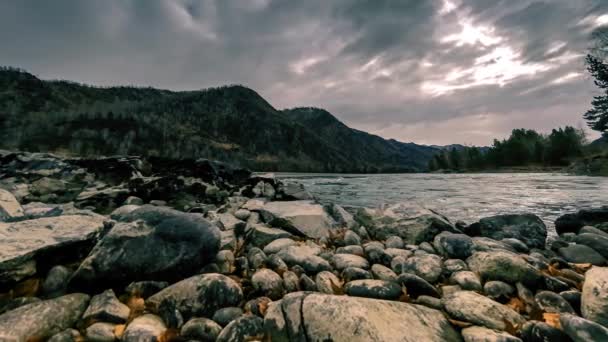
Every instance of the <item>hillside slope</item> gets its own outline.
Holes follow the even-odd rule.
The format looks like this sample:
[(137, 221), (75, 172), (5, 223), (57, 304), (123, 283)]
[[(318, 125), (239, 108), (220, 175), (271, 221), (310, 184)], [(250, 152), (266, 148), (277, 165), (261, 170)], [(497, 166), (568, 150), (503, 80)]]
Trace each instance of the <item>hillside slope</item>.
[(52, 151), (83, 155), (122, 155), (129, 154), (159, 156), (175, 158), (200, 157), (215, 159), (262, 171), (345, 172), (401, 172), (423, 170), (436, 150), (430, 147), (401, 143), (349, 128), (324, 110), (307, 108), (278, 111), (253, 90), (240, 86), (228, 86), (197, 91), (176, 92), (149, 88), (125, 87), (98, 88), (65, 81), (44, 81), (22, 70), (2, 68), (0, 75), (0, 148), (33, 151)]

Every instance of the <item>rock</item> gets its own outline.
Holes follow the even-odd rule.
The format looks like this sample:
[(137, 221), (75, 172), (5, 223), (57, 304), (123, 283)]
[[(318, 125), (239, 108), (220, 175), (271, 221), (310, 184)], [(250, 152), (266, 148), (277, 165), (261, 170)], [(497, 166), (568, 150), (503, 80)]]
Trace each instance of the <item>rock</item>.
[(423, 296), (418, 296), (413, 302), (413, 303), (421, 305), (438, 310), (443, 310), (443, 306), (440, 299), (434, 297), (422, 295)]
[(348, 267), (342, 271), (342, 278), (345, 282), (349, 282), (354, 280), (371, 279), (373, 278), (371, 273), (363, 269), (354, 267)]
[(256, 270), (265, 266), (267, 258), (266, 254), (260, 249), (256, 247), (252, 247), (254, 248), (249, 249), (247, 256), (248, 260), (249, 260), (249, 264), (252, 268)]
[(305, 274), (301, 274), (299, 280), (300, 288), (305, 291), (317, 292), (318, 290), (316, 286), (316, 282), (309, 277)]
[(216, 258), (216, 263), (218, 266), (220, 273), (225, 274), (231, 274), (234, 269), (235, 257), (233, 252), (229, 250), (222, 250), (217, 253)]
[(513, 248), (516, 252), (521, 253), (529, 253), (530, 249), (529, 248), (525, 243), (520, 240), (513, 238), (505, 238), (500, 240), (500, 242), (501, 242), (508, 245)]
[(222, 329), (220, 325), (212, 320), (205, 318), (193, 318), (184, 324), (181, 329), (180, 333), (182, 338), (206, 342), (212, 342), (216, 340), (220, 333)]
[(463, 329), (461, 333), (464, 339), (464, 342), (522, 342), (522, 340), (505, 332), (501, 332), (482, 327), (477, 326), (474, 326)]
[(361, 238), (354, 232), (349, 230), (348, 232), (347, 230), (344, 236), (344, 242), (346, 246), (355, 245), (360, 245), (361, 243)]
[(581, 233), (574, 238), (574, 242), (578, 244), (585, 245), (593, 249), (600, 254), (605, 258), (608, 258), (608, 238), (601, 235), (594, 234), (588, 233)]
[(104, 292), (93, 297), (90, 302), (89, 306), (85, 312), (82, 319), (87, 322), (106, 322), (120, 324), (126, 322), (130, 313), (129, 307), (119, 301), (111, 289)]
[(61, 180), (47, 177), (43, 177), (35, 181), (30, 184), (30, 192), (34, 195), (41, 197), (52, 195), (65, 192), (66, 188), (66, 184), (63, 182)]
[(521, 329), (520, 334), (522, 338), (525, 342), (571, 342), (571, 340), (565, 333), (560, 330), (553, 327), (544, 322), (534, 321), (529, 321), (523, 324)]
[(509, 284), (501, 281), (489, 281), (484, 284), (483, 290), (487, 297), (496, 301), (503, 303), (509, 300), (515, 292), (515, 288)]
[(197, 214), (187, 214), (170, 209), (145, 205), (126, 216), (123, 222), (118, 223), (96, 245), (74, 274), (70, 284), (76, 287), (88, 288), (93, 284), (97, 287), (107, 284), (114, 286), (142, 280), (176, 280), (193, 273), (212, 261), (220, 248), (220, 235), (219, 230)]
[(563, 215), (555, 221), (555, 226), (556, 230), (559, 235), (568, 232), (578, 233), (581, 228), (585, 226), (594, 226), (603, 223), (608, 222), (608, 206), (604, 206), (600, 208), (588, 209), (583, 209), (576, 213)]
[(164, 334), (167, 328), (160, 317), (150, 314), (146, 314), (136, 318), (129, 324), (127, 326), (122, 336), (121, 341), (126, 342), (153, 342), (160, 341), (160, 337)]
[(361, 210), (357, 213), (356, 218), (360, 224), (370, 228), (369, 231), (376, 240), (385, 240), (392, 236), (398, 236), (402, 238), (405, 243), (418, 244), (427, 241), (431, 241), (438, 234), (443, 231), (447, 231), (456, 232), (455, 227), (444, 217), (428, 209), (414, 205), (400, 204), (388, 208), (381, 213), (374, 213), (373, 215), (368, 211)]
[(403, 240), (398, 236), (391, 236), (387, 238), (385, 242), (385, 247), (388, 248), (392, 248), (403, 249), (405, 246), (405, 244)]
[(453, 273), (450, 278), (450, 283), (459, 285), (463, 290), (472, 291), (482, 291), (482, 286), (480, 281), (476, 274), (470, 271), (458, 271), (460, 272)]
[(486, 237), (498, 240), (509, 238), (513, 238), (525, 242), (528, 247), (533, 248), (544, 248), (547, 235), (546, 227), (542, 220), (537, 216), (532, 214), (513, 214), (509, 215), (500, 215), (484, 218), (478, 222), (468, 227), (466, 232), (470, 235)]
[(263, 249), (264, 252), (269, 255), (270, 254), (278, 253), (280, 250), (288, 247), (297, 245), (298, 243), (295, 241), (289, 238), (279, 238), (275, 240), (274, 240), (266, 245)]
[(262, 340), (264, 336), (264, 321), (262, 318), (255, 316), (243, 316), (233, 321), (224, 328), (219, 335), (216, 341), (219, 342), (243, 342), (257, 340)]
[(473, 251), (484, 251), (503, 250), (512, 252), (516, 254), (516, 250), (508, 244), (490, 238), (482, 237), (472, 237), (473, 245)]
[(291, 271), (288, 271), (283, 273), (282, 278), (283, 276), (283, 285), (286, 293), (295, 292), (300, 290), (299, 282), (299, 278), (295, 273)]
[(574, 263), (589, 263), (597, 266), (601, 266), (606, 264), (606, 259), (600, 254), (590, 247), (580, 244), (573, 244), (566, 247), (560, 248), (558, 250), (559, 255), (569, 262)]
[(60, 296), (65, 294), (67, 287), (69, 279), (72, 273), (69, 269), (61, 265), (57, 265), (50, 269), (42, 285), (42, 293), (48, 298), (52, 298)]
[(368, 261), (364, 258), (356, 255), (350, 254), (335, 254), (332, 259), (332, 263), (337, 270), (341, 271), (348, 267), (355, 267), (364, 269), (368, 269), (369, 265)]
[(444, 261), (444, 269), (448, 274), (454, 273), (460, 271), (468, 270), (468, 266), (467, 265), (463, 260), (457, 259), (449, 259)]
[(241, 288), (235, 281), (228, 277), (223, 275), (210, 273), (191, 277), (176, 283), (162, 290), (156, 294), (148, 298), (146, 304), (154, 313), (164, 301), (172, 301), (186, 320), (196, 316), (211, 317), (215, 311), (221, 308), (235, 306), (239, 304), (243, 297), (243, 293)]
[(288, 270), (288, 266), (287, 265), (278, 255), (274, 254), (268, 257), (267, 256), (266, 262), (267, 266), (276, 272), (280, 274)]
[(40, 302), (41, 300), (40, 298), (34, 297), (18, 297), (12, 299), (6, 300), (2, 300), (0, 303), (0, 314), (7, 312), (20, 307), (23, 306), (33, 303)]
[(36, 273), (38, 268), (43, 268), (51, 262), (55, 264), (67, 261), (75, 261), (92, 247), (103, 230), (105, 217), (97, 215), (69, 215), (57, 217), (49, 217), (10, 223), (0, 223), (0, 292), (3, 286), (9, 286)]
[(113, 342), (117, 339), (114, 332), (116, 325), (111, 323), (98, 322), (89, 326), (86, 330), (85, 334), (86, 338), (86, 341), (95, 342)]
[(443, 232), (435, 236), (433, 244), (438, 253), (447, 258), (464, 259), (468, 258), (472, 254), (473, 244), (472, 240), (469, 236), (462, 234), (456, 234), (448, 232)]
[(47, 342), (79, 342), (83, 339), (81, 335), (77, 330), (73, 329), (67, 329), (63, 331), (52, 336)]
[(408, 273), (412, 273), (417, 275), (429, 282), (434, 283), (438, 280), (441, 275), (443, 271), (441, 258), (436, 255), (429, 254), (425, 255), (419, 256), (414, 256), (406, 260), (404, 264), (402, 272)]
[(559, 295), (567, 301), (575, 311), (578, 315), (581, 315), (581, 307), (582, 293), (577, 290), (570, 290), (568, 291), (564, 291), (559, 293)]
[(238, 307), (225, 307), (227, 308), (222, 308), (216, 311), (213, 315), (212, 320), (216, 322), (223, 327), (230, 323), (230, 322), (243, 315), (243, 310)]
[(345, 288), (345, 292), (350, 296), (372, 298), (390, 300), (397, 300), (402, 294), (401, 287), (395, 282), (374, 279), (372, 280), (356, 280), (346, 283)]
[(500, 280), (511, 284), (521, 282), (528, 286), (535, 287), (541, 282), (542, 278), (538, 270), (529, 264), (519, 255), (505, 251), (497, 250), (485, 252), (476, 252), (466, 260), (470, 270), (480, 275), (482, 282), (493, 280)]
[(294, 201), (284, 202), (279, 201), (275, 202), (268, 202), (260, 209), (260, 213), (265, 222), (274, 227), (280, 228), (294, 235), (317, 239), (329, 236), (329, 232), (335, 223), (331, 217), (326, 213), (322, 206), (311, 201)]
[(420, 296), (428, 296), (435, 297), (439, 298), (440, 296), (436, 288), (425, 280), (424, 279), (413, 274), (403, 273), (397, 279), (397, 283), (405, 287), (407, 292), (407, 295), (411, 297), (416, 298)]
[(334, 219), (338, 226), (345, 227), (351, 229), (355, 228), (358, 226), (353, 216), (342, 207), (336, 204), (332, 204), (327, 208), (330, 215)]
[(19, 218), (24, 216), (24, 211), (23, 209), (15, 197), (10, 192), (0, 188), (0, 222), (2, 221), (14, 219)]
[(536, 303), (541, 310), (548, 313), (557, 313), (561, 314), (564, 313), (568, 313), (575, 314), (574, 309), (570, 305), (564, 298), (557, 294), (549, 291), (542, 291), (538, 292), (534, 298)]
[(371, 272), (375, 279), (377, 279), (389, 281), (396, 281), (397, 279), (397, 274), (394, 272), (389, 268), (383, 265), (378, 264), (374, 264), (371, 268)]
[(295, 293), (287, 296), (281, 300), (270, 304), (265, 320), (265, 328), (268, 339), (276, 342), (291, 341), (322, 341), (330, 338), (334, 341), (393, 341), (397, 339), (406, 342), (437, 341), (461, 341), (460, 336), (451, 326), (440, 311), (420, 306), (397, 302), (363, 298), (317, 294)]
[(442, 285), (440, 288), (440, 292), (442, 293), (443, 297), (446, 297), (454, 293), (462, 291), (462, 288), (458, 285)]
[(472, 323), (478, 325), (493, 329), (504, 331), (510, 326), (516, 326), (524, 323), (525, 319), (511, 308), (501, 304), (474, 292), (468, 291), (459, 291), (443, 297), (442, 302), (446, 310), (454, 319)]
[(253, 224), (255, 225), (250, 225), (246, 231), (246, 239), (248, 244), (255, 247), (263, 248), (274, 241), (284, 239), (288, 239), (294, 236), (286, 231), (281, 229), (275, 228), (271, 228), (261, 224)]
[(339, 280), (337, 276), (332, 273), (328, 271), (322, 271), (317, 274), (315, 278), (315, 282), (318, 292), (329, 294), (339, 294), (338, 292), (342, 290), (343, 283)]
[(331, 270), (330, 264), (325, 260), (317, 255), (320, 251), (308, 246), (290, 246), (279, 251), (277, 255), (291, 267), (298, 265), (302, 266), (306, 271), (306, 272), (315, 273), (326, 270)]
[(608, 341), (608, 328), (589, 320), (570, 314), (560, 315), (560, 321), (563, 331), (575, 342)]
[(252, 285), (257, 292), (274, 300), (281, 298), (283, 294), (283, 282), (281, 276), (275, 272), (271, 270), (267, 269), (261, 269), (255, 272), (251, 278)]
[(587, 319), (604, 326), (608, 328), (608, 267), (592, 267), (585, 275), (585, 281), (582, 288), (581, 307), (582, 316)]
[(134, 282), (128, 285), (125, 290), (126, 293), (134, 297), (140, 297), (145, 299), (167, 287), (169, 284), (168, 282), (146, 281), (142, 281), (138, 282)]
[(589, 234), (593, 234), (598, 235), (603, 237), (608, 238), (608, 232), (607, 232), (591, 226), (585, 226), (580, 229), (579, 234), (584, 234), (588, 233)]
[(412, 251), (407, 250), (403, 249), (388, 248), (383, 251), (380, 251), (384, 254), (380, 254), (382, 260), (382, 257), (387, 256), (391, 258), (391, 259), (397, 257), (397, 256), (401, 256), (407, 259), (408, 258), (413, 254)]
[(348, 245), (350, 246), (340, 247), (336, 250), (336, 254), (351, 254), (359, 256), (364, 257), (365, 255), (364, 249), (361, 246), (357, 245)]
[(144, 202), (141, 198), (134, 196), (130, 196), (124, 201), (123, 205), (135, 205), (140, 206), (144, 204)]
[(25, 341), (37, 339), (43, 340), (75, 325), (82, 315), (86, 308), (89, 300), (89, 296), (82, 294), (72, 294), (44, 301), (37, 302), (22, 306), (18, 308), (0, 315), (0, 341)]

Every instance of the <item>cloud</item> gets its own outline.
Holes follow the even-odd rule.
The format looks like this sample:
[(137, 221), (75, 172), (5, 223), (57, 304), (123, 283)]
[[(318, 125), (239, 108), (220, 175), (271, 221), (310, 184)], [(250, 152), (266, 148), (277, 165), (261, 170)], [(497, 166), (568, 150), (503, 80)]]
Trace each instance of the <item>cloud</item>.
[(608, 23), (608, 2), (601, 0), (498, 0), (314, 0), (300, 1), (278, 0), (57, 0), (50, 2), (21, 0), (0, 2), (0, 64), (23, 67), (44, 78), (60, 78), (101, 85), (131, 84), (183, 90), (238, 83), (252, 87), (277, 107), (312, 106), (324, 107), (351, 126), (403, 141), (487, 144), (495, 137), (505, 137), (513, 128), (528, 127), (548, 130), (559, 125), (579, 125), (594, 93), (593, 85), (585, 70), (583, 56), (590, 45), (589, 36), (593, 30)]

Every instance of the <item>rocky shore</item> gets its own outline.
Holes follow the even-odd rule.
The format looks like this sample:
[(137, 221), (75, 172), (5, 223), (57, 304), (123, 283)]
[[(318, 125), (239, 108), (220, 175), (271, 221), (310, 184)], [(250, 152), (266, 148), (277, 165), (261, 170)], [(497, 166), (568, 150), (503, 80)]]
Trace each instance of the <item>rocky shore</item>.
[(336, 204), (321, 206), (304, 187), (206, 160), (168, 160), (160, 158), (117, 157), (86, 159), (68, 159), (46, 154), (0, 151), (0, 341), (130, 341), (418, 341), (528, 341), (608, 341), (608, 207), (568, 214), (555, 221), (559, 238), (547, 244), (547, 230), (541, 219), (528, 213), (489, 217), (471, 224), (452, 222), (437, 212), (405, 203), (385, 208), (344, 208)]

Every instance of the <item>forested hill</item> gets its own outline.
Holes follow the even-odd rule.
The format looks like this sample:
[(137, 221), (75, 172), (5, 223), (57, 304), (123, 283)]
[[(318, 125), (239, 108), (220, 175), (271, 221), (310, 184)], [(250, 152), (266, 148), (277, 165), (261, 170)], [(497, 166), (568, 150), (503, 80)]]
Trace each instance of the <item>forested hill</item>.
[(349, 128), (325, 110), (312, 108), (299, 108), (281, 111), (276, 109), (253, 90), (240, 86), (228, 86), (198, 91), (175, 92), (150, 88), (124, 87), (99, 88), (65, 81), (44, 81), (20, 69), (1, 68), (0, 76), (0, 148), (21, 150), (62, 152), (80, 155), (155, 155), (176, 158), (208, 158), (232, 163), (255, 170), (268, 171), (347, 172), (401, 172), (425, 170), (437, 148), (397, 142)]

